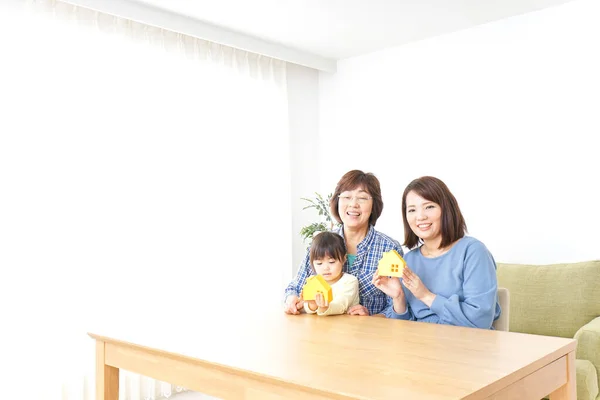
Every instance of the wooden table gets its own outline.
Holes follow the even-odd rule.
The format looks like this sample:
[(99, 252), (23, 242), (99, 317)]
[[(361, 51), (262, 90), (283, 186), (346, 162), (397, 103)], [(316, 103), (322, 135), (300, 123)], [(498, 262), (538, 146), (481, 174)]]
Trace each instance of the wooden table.
[(177, 324), (170, 327), (167, 334), (159, 328), (133, 338), (134, 333), (108, 335), (104, 332), (89, 333), (97, 342), (97, 400), (118, 400), (119, 368), (125, 369), (224, 399), (470, 399), (539, 399), (549, 394), (553, 400), (576, 400), (575, 373), (575, 340), (560, 338), (392, 320), (382, 318), (341, 316), (321, 317), (310, 315), (288, 316), (279, 311), (260, 315), (239, 316), (234, 313), (199, 317), (177, 330)]

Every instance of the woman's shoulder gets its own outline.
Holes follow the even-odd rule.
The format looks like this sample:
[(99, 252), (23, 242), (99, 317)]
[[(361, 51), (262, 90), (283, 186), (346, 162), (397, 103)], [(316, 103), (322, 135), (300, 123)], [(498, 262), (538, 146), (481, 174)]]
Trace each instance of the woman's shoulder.
[(373, 234), (373, 239), (378, 242), (382, 244), (390, 246), (392, 248), (401, 248), (401, 246), (399, 242), (390, 236), (383, 233), (377, 230), (373, 227), (372, 226)]
[[(490, 253), (486, 246), (482, 242), (475, 238), (471, 236), (464, 236), (455, 243), (447, 254), (452, 255), (463, 257), (466, 254), (475, 254)], [(417, 258), (424, 258), (421, 253), (420, 248), (422, 246), (417, 246), (409, 251), (405, 254), (404, 258), (408, 263), (408, 260), (413, 260)], [(441, 256), (436, 259), (441, 259)]]
[(418, 246), (406, 252), (403, 258), (408, 262), (408, 260), (410, 260), (414, 259), (418, 257), (421, 257), (420, 246)]
[(483, 242), (471, 236), (465, 236), (457, 243), (455, 247), (458, 247), (456, 251), (456, 256), (468, 261), (467, 264), (474, 264), (479, 265), (484, 262), (495, 266), (495, 261), (492, 254)]
[(461, 248), (469, 252), (488, 252), (488, 250), (484, 243), (477, 239), (471, 236), (465, 236), (457, 242), (455, 246), (459, 249)]

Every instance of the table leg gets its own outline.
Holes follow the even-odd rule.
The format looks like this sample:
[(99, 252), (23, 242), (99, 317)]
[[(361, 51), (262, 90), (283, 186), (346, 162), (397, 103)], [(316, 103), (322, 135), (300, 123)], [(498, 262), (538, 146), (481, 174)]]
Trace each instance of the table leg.
[(575, 351), (566, 354), (567, 360), (567, 383), (550, 394), (550, 400), (576, 400), (577, 396), (576, 388), (575, 355)]
[(105, 342), (98, 340), (96, 342), (96, 400), (118, 400), (119, 394), (119, 369), (105, 364)]

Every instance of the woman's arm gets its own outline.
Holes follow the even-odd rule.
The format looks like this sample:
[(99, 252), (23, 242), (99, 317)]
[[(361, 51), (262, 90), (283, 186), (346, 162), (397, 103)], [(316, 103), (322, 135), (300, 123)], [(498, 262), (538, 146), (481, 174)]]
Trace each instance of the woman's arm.
[(496, 264), (491, 254), (481, 242), (475, 242), (468, 247), (464, 262), (462, 290), (464, 299), (460, 299), (457, 293), (447, 298), (438, 294), (429, 308), (439, 316), (439, 323), (462, 326), (490, 329), (495, 315), (497, 299), (497, 287)]
[(404, 253), (400, 243), (394, 239), (379, 232), (376, 232), (376, 236), (366, 252), (364, 252), (362, 257), (363, 263), (360, 267), (361, 271), (357, 276), (359, 280), (360, 295), (360, 299), (362, 306), (351, 307), (350, 315), (381, 315), (387, 305), (388, 301), (386, 294), (376, 287), (373, 280), (373, 274), (377, 272), (378, 264), (384, 253), (395, 249), (402, 257)]
[(307, 250), (304, 260), (301, 263), (297, 272), (296, 276), (285, 289), (285, 294), (284, 299), (291, 295), (299, 296), (305, 283), (307, 278), (311, 275), (312, 271), (310, 267), (309, 258), (309, 250)]
[(309, 253), (307, 250), (305, 257), (298, 270), (296, 277), (286, 288), (284, 298), (284, 313), (294, 315), (299, 314), (304, 305), (304, 303), (299, 296), (308, 276), (310, 275), (311, 271), (309, 263)]
[(376, 271), (372, 279), (373, 285), (387, 296), (387, 305), (381, 312), (384, 316), (388, 318), (410, 320), (414, 319), (406, 298), (400, 279), (396, 277), (379, 276)]
[[(414, 321), (415, 319), (409, 304), (408, 304), (405, 299), (403, 303), (397, 299), (393, 299), (390, 297), (388, 297), (388, 302), (386, 307), (381, 313), (387, 318), (406, 320)], [(404, 305), (404, 312), (402, 313), (396, 312), (401, 310)]]

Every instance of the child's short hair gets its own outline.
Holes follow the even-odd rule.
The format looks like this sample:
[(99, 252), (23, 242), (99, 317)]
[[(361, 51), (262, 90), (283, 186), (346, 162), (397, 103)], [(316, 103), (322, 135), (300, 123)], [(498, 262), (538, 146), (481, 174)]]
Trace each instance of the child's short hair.
[(345, 259), (347, 251), (344, 240), (339, 234), (331, 232), (321, 232), (313, 238), (310, 250), (310, 261), (311, 265), (316, 260), (322, 259), (328, 256), (343, 262)]

